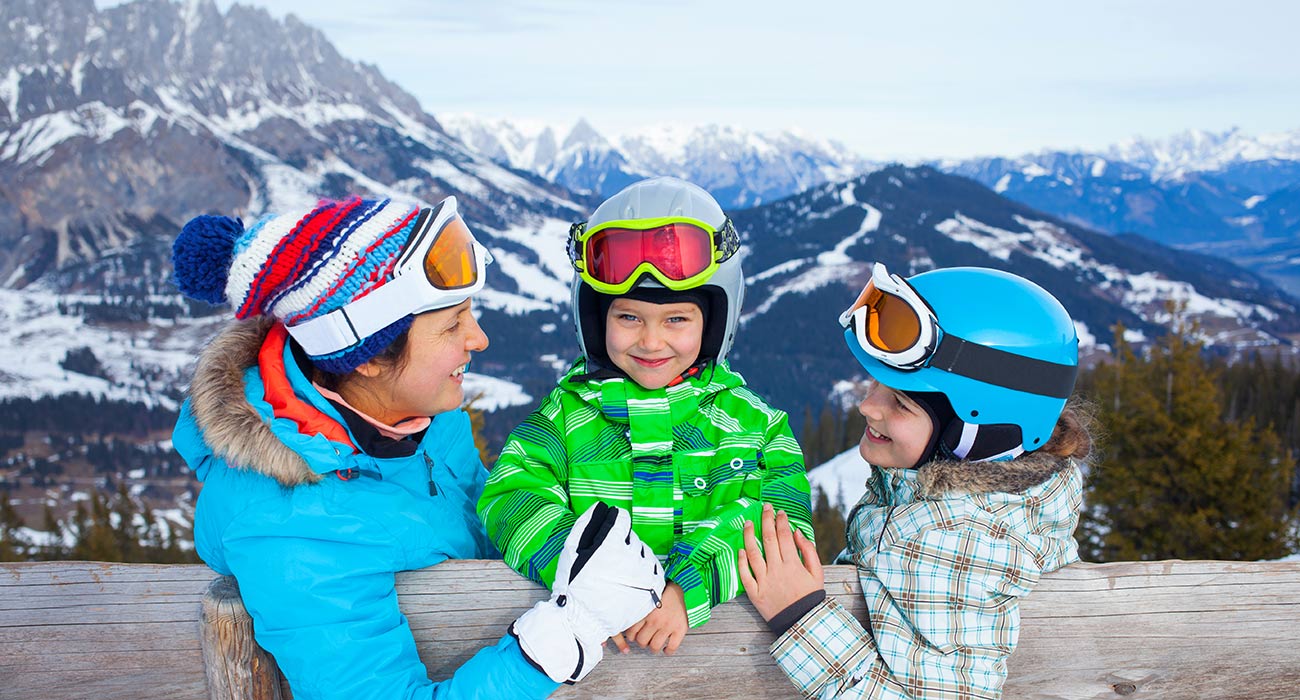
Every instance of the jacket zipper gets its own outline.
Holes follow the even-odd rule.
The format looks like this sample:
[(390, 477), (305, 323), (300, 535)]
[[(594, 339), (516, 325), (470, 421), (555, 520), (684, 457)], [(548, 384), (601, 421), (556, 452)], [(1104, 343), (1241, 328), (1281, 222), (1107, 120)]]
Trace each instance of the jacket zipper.
[(434, 468), (435, 464), (431, 457), (427, 453), (423, 453), (423, 457), (426, 462), (428, 473), (428, 480), (429, 496), (438, 496), (438, 490), (434, 478)]

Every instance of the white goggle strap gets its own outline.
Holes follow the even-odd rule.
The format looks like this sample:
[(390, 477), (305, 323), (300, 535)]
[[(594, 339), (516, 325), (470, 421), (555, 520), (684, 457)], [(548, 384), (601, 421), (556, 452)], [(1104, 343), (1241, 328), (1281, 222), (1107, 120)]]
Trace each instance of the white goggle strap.
[(397, 277), (363, 297), (327, 314), (287, 328), (289, 333), (308, 355), (321, 356), (349, 348), (406, 315), (410, 302), (425, 296), (421, 287), (431, 289), (423, 277), (408, 274)]
[(408, 314), (453, 306), (462, 302), (483, 288), (486, 278), (486, 265), (493, 260), (488, 250), (476, 241), (473, 242), (477, 279), (472, 286), (451, 290), (442, 290), (431, 285), (423, 274), (423, 257), (417, 258), (415, 269), (408, 270), (362, 297), (332, 312), (287, 328), (289, 333), (308, 355), (321, 356), (349, 348)]

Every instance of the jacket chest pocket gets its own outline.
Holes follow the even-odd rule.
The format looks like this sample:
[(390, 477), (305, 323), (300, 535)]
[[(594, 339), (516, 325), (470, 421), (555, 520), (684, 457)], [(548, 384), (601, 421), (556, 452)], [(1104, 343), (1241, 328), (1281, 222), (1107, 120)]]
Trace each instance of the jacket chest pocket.
[(606, 460), (576, 462), (569, 465), (567, 479), (567, 483), (563, 485), (569, 497), (571, 509), (579, 515), (598, 500), (613, 506), (628, 508), (633, 504), (633, 469), (628, 459)]
[(757, 501), (761, 496), (763, 466), (761, 452), (736, 450), (727, 450), (711, 455), (674, 455), (674, 465), (683, 499), (682, 509), (685, 520), (700, 520), (706, 518), (715, 508), (745, 497)]

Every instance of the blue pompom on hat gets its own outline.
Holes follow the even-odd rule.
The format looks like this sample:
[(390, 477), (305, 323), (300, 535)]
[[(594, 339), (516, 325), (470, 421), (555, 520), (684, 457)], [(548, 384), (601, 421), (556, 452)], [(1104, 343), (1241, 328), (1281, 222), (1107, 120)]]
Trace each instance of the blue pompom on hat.
[(244, 232), (242, 220), (224, 216), (202, 215), (190, 220), (183, 228), (173, 245), (174, 281), (182, 293), (189, 297), (216, 305), (224, 303), (228, 271), (236, 242)]
[[(174, 279), (180, 291), (188, 297), (216, 304), (230, 302), (238, 319), (268, 315), (290, 326), (327, 314), (363, 296), (390, 280), (398, 257), (413, 230), (419, 209), (413, 205), (353, 197), (343, 200), (323, 200), (309, 210), (264, 216), (246, 229), (240, 220), (224, 216), (204, 215), (193, 218), (183, 228), (173, 245)], [(347, 349), (321, 356), (309, 356), (315, 366), (332, 374), (346, 374), (380, 353), (411, 325), (414, 316), (407, 315)]]

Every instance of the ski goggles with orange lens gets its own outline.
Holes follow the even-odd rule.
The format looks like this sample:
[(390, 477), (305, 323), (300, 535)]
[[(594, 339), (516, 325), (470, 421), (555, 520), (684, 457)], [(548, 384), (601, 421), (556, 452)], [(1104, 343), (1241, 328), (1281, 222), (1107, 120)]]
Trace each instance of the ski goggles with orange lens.
[(493, 260), (490, 252), (477, 241), (458, 213), (455, 197), (448, 197), (432, 209), (424, 208), (419, 211), (410, 236), (395, 264), (393, 278), (363, 296), (334, 311), (287, 328), (290, 334), (310, 356), (319, 356), (345, 350), (407, 315), (449, 307), (460, 303), (484, 287), (486, 267)]
[(682, 217), (661, 218), (607, 221), (587, 229), (586, 222), (575, 223), (570, 229), (568, 252), (571, 261), (583, 280), (596, 291), (607, 294), (624, 294), (633, 287), (643, 274), (649, 274), (672, 291), (690, 289), (706, 282), (723, 262), (729, 259), (739, 248), (739, 237), (729, 217), (717, 231), (703, 221)]
[(938, 322), (930, 308), (908, 283), (900, 277), (890, 274), (882, 263), (874, 263), (871, 278), (855, 302), (839, 318), (839, 325), (852, 333), (857, 343), (867, 355), (896, 369), (913, 369), (922, 367), (934, 352), (939, 336)]

